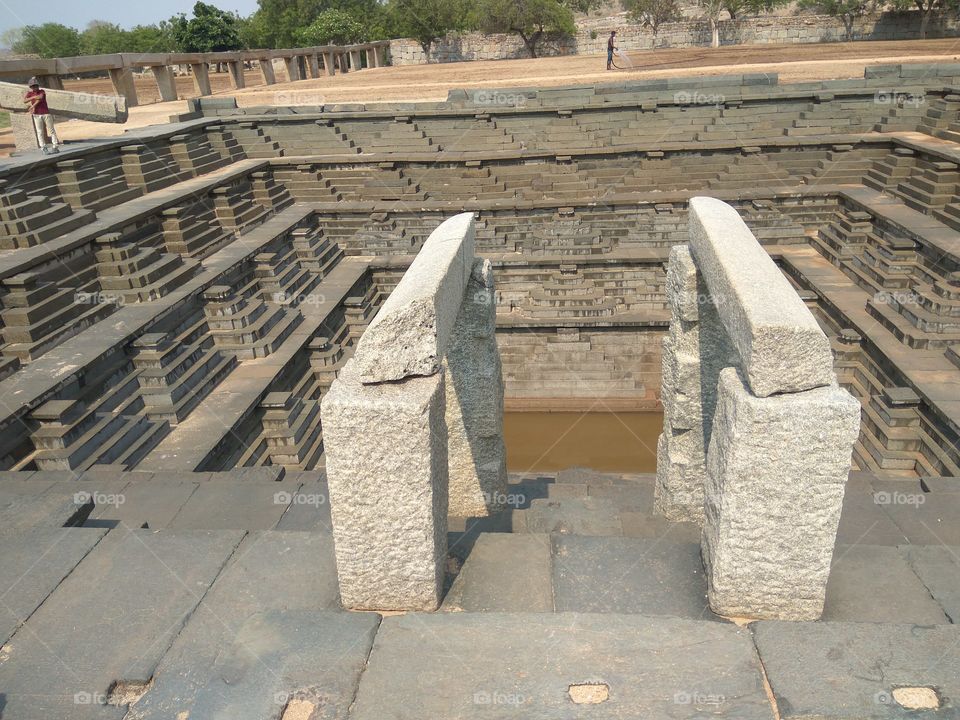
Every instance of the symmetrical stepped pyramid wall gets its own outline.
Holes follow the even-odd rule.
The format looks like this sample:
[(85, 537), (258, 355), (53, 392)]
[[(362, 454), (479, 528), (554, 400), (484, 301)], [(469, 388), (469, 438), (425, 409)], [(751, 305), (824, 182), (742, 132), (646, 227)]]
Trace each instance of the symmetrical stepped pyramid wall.
[(864, 424), (855, 459), (860, 468), (907, 474), (960, 474), (960, 405), (953, 390), (960, 367), (960, 147), (955, 145), (960, 99), (951, 84), (960, 74), (957, 66), (871, 68), (866, 79), (780, 86), (773, 76), (741, 76), (540, 91), (491, 91), (486, 106), (453, 92), (450, 103), (313, 109), (257, 108), (127, 133), (123, 138), (69, 147), (58, 156), (15, 159), (0, 169), (0, 391), (7, 400), (0, 421), (0, 468), (86, 471), (99, 468), (190, 471), (266, 465), (308, 470), (324, 463), (318, 403), (370, 320), (432, 230), (453, 212), (476, 212), (478, 251), (496, 264), (499, 341), (509, 401), (521, 406), (601, 400), (610, 408), (656, 408), (660, 381), (660, 338), (665, 329), (664, 266), (671, 245), (686, 242), (686, 204), (693, 194), (715, 195), (733, 204), (810, 305), (834, 343), (838, 373), (863, 404)]

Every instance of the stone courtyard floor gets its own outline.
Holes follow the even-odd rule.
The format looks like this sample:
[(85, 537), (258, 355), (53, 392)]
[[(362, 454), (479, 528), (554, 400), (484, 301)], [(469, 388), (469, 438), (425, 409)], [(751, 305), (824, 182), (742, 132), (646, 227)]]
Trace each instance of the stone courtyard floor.
[[(957, 718), (960, 677), (960, 567), (960, 492), (950, 480), (891, 480), (854, 472), (848, 485), (823, 622), (733, 622), (708, 610), (696, 527), (654, 516), (652, 475), (604, 475), (576, 468), (551, 476), (510, 478), (515, 510), (490, 520), (451, 520), (449, 590), (439, 613), (356, 613), (340, 610), (323, 474), (254, 470), (225, 473), (87, 473), (79, 482), (57, 472), (7, 474), (0, 492), (0, 519), (5, 551), (0, 558), (0, 634), (0, 715), (4, 718), (145, 718), (253, 720), (307, 718), (736, 718)], [(926, 703), (942, 704), (936, 712), (916, 709)]]

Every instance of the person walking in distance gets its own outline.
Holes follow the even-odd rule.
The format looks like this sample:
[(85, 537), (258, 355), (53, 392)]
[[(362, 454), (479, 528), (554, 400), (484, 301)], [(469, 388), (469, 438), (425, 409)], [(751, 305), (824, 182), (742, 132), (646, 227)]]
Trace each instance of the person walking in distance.
[(615, 45), (616, 31), (611, 31), (607, 44), (607, 69), (608, 71), (613, 69), (613, 60), (614, 52), (619, 49)]
[[(32, 117), (37, 138), (38, 144), (44, 154), (58, 153), (60, 142), (56, 132), (54, 121), (47, 104), (45, 91), (41, 88), (36, 76), (29, 79), (29, 89), (24, 98), (24, 102), (28, 107), (28, 112)], [(44, 133), (49, 134), (53, 149), (48, 149)]]

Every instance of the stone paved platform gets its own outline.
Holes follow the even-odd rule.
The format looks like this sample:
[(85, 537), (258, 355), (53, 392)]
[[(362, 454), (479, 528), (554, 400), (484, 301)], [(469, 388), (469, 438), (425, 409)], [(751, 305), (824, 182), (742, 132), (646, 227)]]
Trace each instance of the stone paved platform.
[[(708, 612), (697, 538), (683, 523), (653, 524), (652, 475), (610, 475), (575, 469), (548, 476), (512, 476), (510, 490), (525, 501), (508, 515), (490, 520), (450, 519), (450, 590), (437, 614), (348, 613), (340, 608), (323, 475), (315, 473), (92, 473), (70, 481), (60, 473), (34, 472), (26, 481), (5, 479), (7, 508), (19, 510), (22, 524), (0, 532), (0, 600), (4, 641), (0, 654), (2, 718), (201, 718), (270, 719), (459, 717), (632, 718), (830, 719), (958, 717), (957, 697), (960, 547), (930, 542), (925, 527), (944, 515), (936, 496), (953, 494), (948, 480), (908, 481), (854, 473), (849, 482), (822, 622), (809, 623), (754, 622), (744, 627)], [(900, 705), (906, 687), (943, 707), (929, 714)], [(877, 493), (894, 491), (924, 499), (895, 508)], [(545, 520), (540, 504), (550, 505), (552, 527), (544, 530), (526, 516)]]

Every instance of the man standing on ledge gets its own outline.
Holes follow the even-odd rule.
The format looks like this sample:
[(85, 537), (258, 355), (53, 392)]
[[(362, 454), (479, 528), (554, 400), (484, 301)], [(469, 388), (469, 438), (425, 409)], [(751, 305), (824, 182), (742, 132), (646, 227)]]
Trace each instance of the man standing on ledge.
[[(53, 118), (49, 111), (44, 90), (40, 87), (36, 77), (31, 77), (28, 82), (29, 90), (24, 97), (24, 103), (29, 106), (28, 111), (33, 120), (39, 146), (44, 154), (59, 153), (59, 141), (54, 124)], [(48, 149), (45, 137), (45, 131), (50, 137), (52, 144), (52, 149)]]
[(611, 31), (607, 44), (607, 69), (608, 71), (613, 69), (613, 57), (614, 53), (618, 48), (615, 47), (615, 43), (616, 31)]

